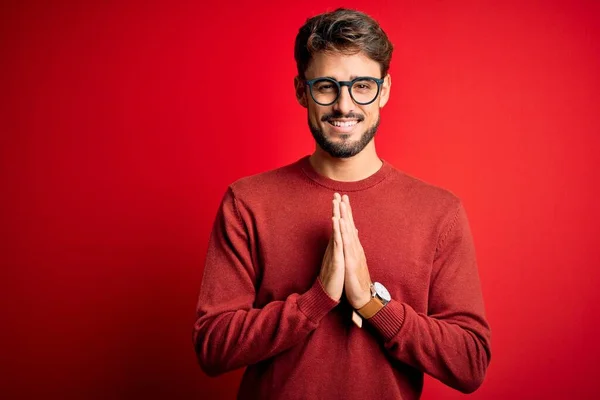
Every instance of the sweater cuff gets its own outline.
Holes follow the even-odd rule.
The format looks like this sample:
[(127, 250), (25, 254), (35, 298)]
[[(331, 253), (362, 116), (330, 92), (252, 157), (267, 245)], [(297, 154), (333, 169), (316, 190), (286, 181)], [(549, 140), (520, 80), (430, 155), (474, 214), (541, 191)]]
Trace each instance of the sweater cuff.
[(317, 323), (330, 311), (339, 304), (339, 302), (331, 298), (324, 289), (318, 278), (311, 288), (297, 299), (297, 306), (309, 319), (315, 323)]
[(395, 337), (402, 327), (405, 319), (405, 309), (403, 303), (392, 300), (372, 317), (367, 320), (383, 337), (386, 342)]

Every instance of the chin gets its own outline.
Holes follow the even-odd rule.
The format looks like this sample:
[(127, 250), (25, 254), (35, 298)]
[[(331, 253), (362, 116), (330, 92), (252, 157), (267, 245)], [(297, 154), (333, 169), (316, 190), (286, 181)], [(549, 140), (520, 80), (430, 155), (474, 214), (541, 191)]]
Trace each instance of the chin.
[(309, 127), (314, 139), (321, 148), (335, 158), (347, 158), (352, 157), (361, 152), (371, 141), (375, 135), (379, 124), (379, 118), (372, 127), (366, 129), (363, 127), (359, 127), (359, 125), (365, 125), (364, 121), (360, 122), (348, 132), (340, 132), (333, 129), (329, 123), (324, 124), (312, 125), (309, 120)]
[(357, 141), (364, 135), (364, 131), (354, 130), (347, 132), (339, 132), (332, 130), (328, 129), (324, 131), (327, 139), (332, 142), (337, 143), (346, 143), (351, 142), (353, 143)]

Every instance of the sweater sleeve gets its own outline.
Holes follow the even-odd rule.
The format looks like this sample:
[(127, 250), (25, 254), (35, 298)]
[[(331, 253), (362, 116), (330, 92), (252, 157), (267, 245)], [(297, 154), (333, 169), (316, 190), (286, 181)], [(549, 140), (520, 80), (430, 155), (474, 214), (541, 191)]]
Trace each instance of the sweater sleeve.
[(428, 315), (417, 312), (408, 304), (399, 299), (393, 300), (369, 321), (384, 339), (386, 349), (391, 356), (428, 374), (461, 392), (468, 393), (475, 391), (482, 383), (491, 358), (490, 343), (491, 332), (484, 314), (484, 308), (472, 237), (464, 209), (461, 203), (439, 241), (433, 267), (429, 293)]
[(250, 228), (244, 221), (233, 192), (230, 187), (222, 201), (211, 233), (197, 308), (197, 317), (193, 331), (193, 340), (197, 356), (202, 369), (212, 377), (228, 371), (260, 362), (288, 349), (302, 341), (318, 326), (320, 320), (339, 303), (329, 297), (318, 280), (304, 294), (291, 294), (283, 301), (274, 301), (259, 309), (254, 307), (257, 281), (257, 269), (251, 253), (252, 244), (249, 239)]

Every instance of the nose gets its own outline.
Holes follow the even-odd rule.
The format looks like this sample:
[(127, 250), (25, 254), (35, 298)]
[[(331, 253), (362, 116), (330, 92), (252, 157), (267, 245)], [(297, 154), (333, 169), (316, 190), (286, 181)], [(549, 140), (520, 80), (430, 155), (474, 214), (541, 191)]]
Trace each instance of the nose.
[(350, 95), (349, 88), (348, 86), (342, 86), (340, 90), (341, 90), (339, 96), (337, 100), (333, 105), (333, 109), (337, 111), (343, 115), (345, 115), (353, 111), (354, 111), (355, 104)]

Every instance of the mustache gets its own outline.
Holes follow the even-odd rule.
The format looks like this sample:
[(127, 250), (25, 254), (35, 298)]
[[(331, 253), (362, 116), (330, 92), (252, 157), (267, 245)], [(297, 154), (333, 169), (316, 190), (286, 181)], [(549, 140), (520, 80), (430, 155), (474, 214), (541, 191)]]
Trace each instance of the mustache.
[(337, 112), (333, 112), (333, 113), (326, 114), (321, 117), (321, 121), (324, 122), (328, 122), (332, 119), (338, 119), (342, 118), (351, 119), (357, 119), (359, 122), (364, 120), (365, 117), (363, 115), (355, 113), (351, 113), (345, 114)]

